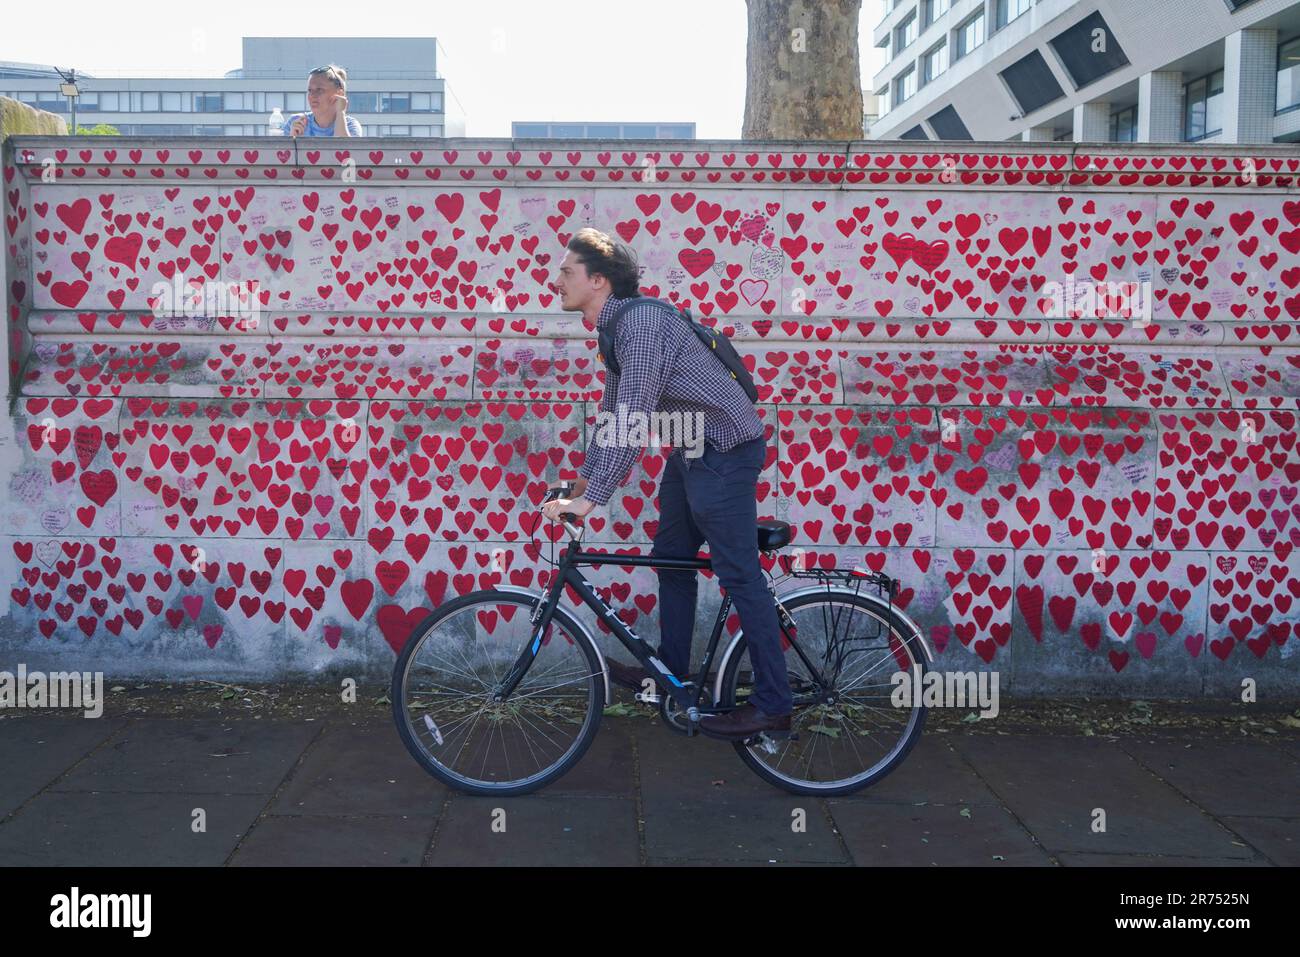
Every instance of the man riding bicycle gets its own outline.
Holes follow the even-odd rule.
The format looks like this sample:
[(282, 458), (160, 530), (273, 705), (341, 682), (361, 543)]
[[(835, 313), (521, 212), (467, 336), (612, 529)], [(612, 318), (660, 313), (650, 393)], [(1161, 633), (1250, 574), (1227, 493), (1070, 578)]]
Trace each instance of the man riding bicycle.
[[(679, 413), (702, 422), (703, 454), (688, 455), (678, 447), (669, 455), (658, 491), (660, 519), (651, 554), (661, 558), (694, 558), (707, 540), (713, 570), (736, 607), (747, 642), (755, 683), (748, 705), (722, 715), (705, 716), (699, 727), (707, 736), (741, 741), (764, 731), (790, 731), (792, 701), (775, 605), (759, 560), (756, 480), (766, 461), (765, 431), (751, 400), (717, 357), (710, 355), (686, 322), (662, 305), (648, 302), (632, 306), (618, 321), (614, 343), (620, 371), (616, 376), (608, 367), (600, 412), (645, 421), (656, 413)], [(564, 310), (580, 312), (602, 332), (622, 305), (639, 295), (639, 268), (632, 248), (589, 226), (572, 236), (555, 285)], [(606, 503), (625, 482), (643, 447), (629, 442), (591, 441), (572, 497), (547, 503), (542, 512), (552, 520), (567, 512), (582, 518)], [(673, 674), (688, 675), (699, 581), (695, 571), (656, 569), (660, 579), (661, 660)], [(611, 678), (618, 684), (639, 691), (652, 676), (644, 669), (607, 661)]]

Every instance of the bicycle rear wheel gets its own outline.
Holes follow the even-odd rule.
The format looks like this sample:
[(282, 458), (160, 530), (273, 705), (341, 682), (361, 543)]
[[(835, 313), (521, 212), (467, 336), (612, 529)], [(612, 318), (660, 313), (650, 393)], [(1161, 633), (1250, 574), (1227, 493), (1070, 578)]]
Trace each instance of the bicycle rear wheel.
[[(917, 741), (924, 727), (925, 709), (920, 701), (905, 707), (894, 707), (891, 701), (893, 672), (919, 669), (923, 679), (928, 663), (921, 639), (885, 603), (854, 592), (827, 589), (782, 602), (796, 626), (792, 634), (783, 626), (786, 665), (794, 701), (791, 729), (798, 739), (761, 738), (755, 743), (734, 742), (737, 752), (749, 767), (772, 784), (797, 794), (846, 795), (878, 782), (900, 764)], [(730, 708), (745, 704), (752, 689), (752, 671), (742, 631), (729, 650), (719, 689), (719, 703)], [(818, 684), (813, 672), (819, 673), (826, 683)]]
[(561, 777), (582, 757), (597, 731), (605, 700), (605, 679), (598, 652), (583, 629), (561, 608), (555, 611), (530, 668), (507, 700), (493, 701), (493, 690), (534, 636), (530, 619), (538, 597), (499, 591), (485, 591), (462, 596), (437, 609), (414, 629), (394, 667), (391, 698), (398, 733), (410, 753), (430, 775), (466, 793), (506, 795), (529, 793)]

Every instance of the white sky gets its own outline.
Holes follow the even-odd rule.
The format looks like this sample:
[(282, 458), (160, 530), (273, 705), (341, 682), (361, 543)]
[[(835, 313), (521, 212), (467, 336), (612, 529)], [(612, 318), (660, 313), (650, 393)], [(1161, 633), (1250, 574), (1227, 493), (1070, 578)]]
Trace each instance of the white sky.
[[(745, 0), (561, 0), (376, 0), (372, 5), (351, 0), (323, 0), (308, 4), (260, 0), (221, 0), (202, 4), (210, 13), (170, 0), (129, 0), (123, 5), (93, 0), (62, 0), (54, 6), (17, 2), (7, 10), (0, 39), (0, 60), (40, 63), (97, 73), (205, 75), (219, 76), (240, 66), (242, 36), (436, 36), (448, 55), (442, 72), (467, 113), (467, 136), (508, 136), (514, 120), (627, 121), (695, 121), (699, 138), (739, 138), (743, 121), (746, 43)], [(871, 30), (883, 14), (883, 0), (863, 0), (860, 37), (865, 85), (879, 66), (871, 40)]]

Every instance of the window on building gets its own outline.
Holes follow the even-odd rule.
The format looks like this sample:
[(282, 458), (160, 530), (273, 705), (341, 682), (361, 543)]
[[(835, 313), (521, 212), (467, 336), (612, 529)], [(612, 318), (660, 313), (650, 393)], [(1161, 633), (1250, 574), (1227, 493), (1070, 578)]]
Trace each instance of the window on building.
[(222, 109), (222, 93), (193, 93), (193, 99), (194, 103), (193, 108), (194, 112), (220, 112)]
[(909, 68), (898, 76), (894, 82), (895, 95), (894, 100), (896, 104), (901, 104), (914, 95), (917, 89), (917, 72), (914, 66)]
[(513, 135), (520, 137), (544, 137), (548, 135), (548, 126), (545, 124), (523, 123), (516, 123), (514, 126), (514, 131)]
[(101, 91), (99, 95), (99, 109), (103, 112), (116, 112), (120, 111), (120, 105), (121, 95), (117, 92), (105, 92)]
[(264, 93), (264, 112), (269, 113), (275, 109), (280, 108), (282, 112), (286, 110), (286, 102), (285, 93), (278, 91)]
[(1223, 84), (1223, 71), (1220, 70), (1193, 81), (1185, 86), (1184, 140), (1189, 141), (1201, 140), (1222, 132)]
[(296, 113), (303, 112), (307, 109), (305, 93), (299, 92), (291, 92), (285, 94), (285, 108)]
[(672, 138), (689, 139), (694, 138), (694, 133), (692, 127), (686, 124), (677, 124), (675, 125), (665, 125), (660, 127), (660, 135), (664, 138)]
[(971, 140), (972, 136), (957, 112), (950, 104), (929, 118), (930, 125), (939, 139), (946, 140)]
[(157, 92), (141, 92), (141, 108), (142, 112), (156, 112), (160, 110), (160, 94)]
[(57, 92), (43, 92), (39, 94), (38, 105), (40, 109), (49, 112), (68, 112), (67, 99)]
[(411, 94), (411, 110), (417, 112), (428, 112), (431, 108), (431, 95), (428, 93), (415, 92)]
[(411, 136), (428, 137), (431, 135), (431, 127), (426, 125), (421, 126), (411, 126)]
[[(89, 112), (98, 110), (98, 92), (87, 92), (83, 91), (80, 96), (78, 102), (78, 107), (79, 111), (85, 111)], [(11, 94), (10, 98), (14, 98)]]
[[(250, 108), (252, 104), (245, 105), (245, 94), (242, 92), (230, 92), (222, 94), (223, 109), (226, 111), (237, 111), (241, 112)], [(251, 93), (249, 97), (251, 100)]]
[(182, 108), (182, 98), (180, 92), (163, 92), (161, 95), (161, 112), (181, 112)]
[(1041, 54), (1036, 49), (999, 73), (1003, 77), (1025, 116), (1064, 96), (1064, 92)]
[(955, 32), (955, 49), (953, 59), (958, 59), (968, 54), (981, 45), (985, 39), (985, 15), (982, 8), (976, 15), (970, 18), (960, 25)]
[(1000, 30), (1029, 10), (1032, 5), (1032, 0), (995, 0), (995, 13), (994, 30)]
[(588, 124), (586, 130), (586, 135), (595, 138), (618, 138), (620, 135), (620, 128), (618, 124)]
[(876, 93), (879, 115), (882, 117), (890, 111), (892, 101), (890, 84), (886, 84), (886, 86)]
[(892, 60), (892, 45), (888, 36), (876, 48), (882, 65), (887, 64)]
[(951, 5), (951, 0), (923, 0), (922, 7), (922, 27), (927, 27), (942, 15), (947, 12)]
[(918, 124), (900, 135), (899, 139), (908, 140), (930, 140), (922, 126)]
[(912, 11), (894, 30), (894, 49), (895, 55), (914, 42), (918, 34), (918, 24), (916, 12)]
[(379, 111), (379, 94), (375, 92), (363, 91), (349, 91), (348, 96), (349, 102), (348, 111), (352, 113), (373, 113)]
[[(657, 129), (654, 124), (624, 124), (623, 129), (623, 135), (628, 138), (656, 138)], [(557, 131), (555, 135), (560, 136), (567, 135), (558, 131), (563, 127), (556, 127)]]
[(946, 38), (925, 54), (922, 59), (922, 73), (921, 80), (922, 84), (928, 83), (946, 71), (948, 67), (948, 46)]
[(1093, 13), (1054, 38), (1050, 42), (1075, 86), (1079, 89), (1126, 65), (1130, 62), (1100, 13)]
[(410, 129), (409, 125), (395, 125), (389, 127), (389, 130), (392, 135), (400, 135), (405, 136), (410, 135)]
[(444, 98), (442, 92), (436, 92), (431, 94), (431, 109), (435, 112), (444, 112)]
[(1300, 107), (1300, 36), (1280, 45), (1278, 55), (1278, 66), (1276, 108), (1279, 113)]
[(386, 93), (380, 94), (380, 111), (387, 113), (409, 113), (411, 109), (410, 93)]
[(1109, 138), (1110, 142), (1129, 143), (1137, 141), (1137, 107), (1135, 105), (1126, 109), (1113, 113), (1110, 118), (1110, 133)]

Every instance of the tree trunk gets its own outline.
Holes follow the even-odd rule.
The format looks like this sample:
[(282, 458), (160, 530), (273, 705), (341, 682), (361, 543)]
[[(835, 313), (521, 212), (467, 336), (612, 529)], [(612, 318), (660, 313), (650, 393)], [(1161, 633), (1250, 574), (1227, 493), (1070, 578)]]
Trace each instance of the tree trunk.
[(748, 0), (747, 84), (743, 139), (858, 140), (864, 137), (858, 30), (861, 0)]

